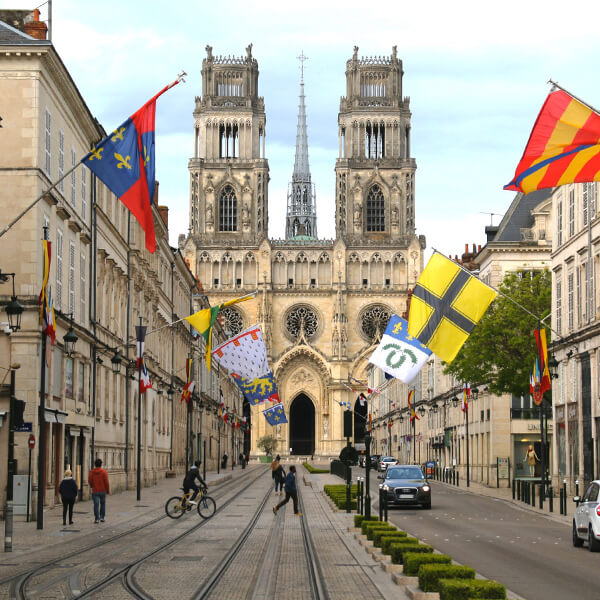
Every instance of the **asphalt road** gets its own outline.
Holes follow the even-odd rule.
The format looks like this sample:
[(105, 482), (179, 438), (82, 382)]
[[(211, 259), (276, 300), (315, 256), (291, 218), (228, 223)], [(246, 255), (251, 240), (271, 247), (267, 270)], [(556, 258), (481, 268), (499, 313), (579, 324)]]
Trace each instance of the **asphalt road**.
[[(483, 576), (500, 581), (510, 590), (528, 600), (600, 600), (600, 553), (589, 553), (586, 543), (583, 548), (573, 548), (571, 538), (571, 526), (531, 512), (505, 501), (478, 495), (433, 481), (432, 486), (432, 510), (424, 510), (413, 506), (389, 509), (389, 521), (461, 563), (472, 567)], [(371, 479), (371, 497), (376, 500), (379, 482), (374, 473)]]

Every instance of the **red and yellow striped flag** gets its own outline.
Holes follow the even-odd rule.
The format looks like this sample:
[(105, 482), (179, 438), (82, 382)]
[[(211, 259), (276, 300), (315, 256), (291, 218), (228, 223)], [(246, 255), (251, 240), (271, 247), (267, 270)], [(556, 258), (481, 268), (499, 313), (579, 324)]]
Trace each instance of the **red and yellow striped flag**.
[(513, 180), (503, 188), (527, 193), (540, 189), (550, 188), (570, 183), (578, 183), (600, 181), (600, 114), (563, 90), (558, 90), (550, 92), (538, 116), (523, 155), (518, 165)]

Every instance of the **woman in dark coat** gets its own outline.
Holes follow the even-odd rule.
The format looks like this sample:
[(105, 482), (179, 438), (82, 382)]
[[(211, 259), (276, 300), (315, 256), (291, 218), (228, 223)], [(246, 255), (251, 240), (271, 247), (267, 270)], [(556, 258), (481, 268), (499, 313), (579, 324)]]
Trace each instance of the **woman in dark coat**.
[(71, 470), (67, 469), (65, 472), (65, 477), (61, 482), (59, 488), (59, 492), (61, 496), (63, 507), (63, 525), (66, 525), (67, 508), (69, 513), (69, 524), (73, 524), (73, 508), (78, 492), (78, 487), (72, 476)]

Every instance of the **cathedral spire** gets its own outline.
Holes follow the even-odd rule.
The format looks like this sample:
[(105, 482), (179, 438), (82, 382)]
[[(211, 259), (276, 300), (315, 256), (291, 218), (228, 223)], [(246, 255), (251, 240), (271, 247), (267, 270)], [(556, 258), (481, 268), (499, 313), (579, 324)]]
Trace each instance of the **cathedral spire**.
[(292, 181), (289, 185), (286, 224), (286, 240), (301, 236), (317, 237), (316, 218), (316, 202), (314, 185), (311, 181), (308, 153), (308, 144), (304, 87), (304, 62), (307, 58), (302, 51), (299, 57), (301, 74), (295, 160)]

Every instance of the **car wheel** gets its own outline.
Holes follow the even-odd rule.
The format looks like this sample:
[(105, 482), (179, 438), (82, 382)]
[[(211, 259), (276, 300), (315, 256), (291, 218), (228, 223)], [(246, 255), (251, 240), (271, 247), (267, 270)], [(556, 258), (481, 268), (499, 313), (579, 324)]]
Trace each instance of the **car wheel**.
[(427, 502), (422, 505), (423, 509), (430, 510), (431, 508), (431, 501)]
[(575, 547), (581, 547), (583, 544), (583, 540), (578, 536), (577, 531), (575, 524), (575, 522), (573, 522), (572, 540), (574, 548)]
[(590, 552), (596, 552), (600, 551), (600, 543), (596, 538), (594, 534), (591, 526), (590, 525), (588, 532), (588, 547)]

